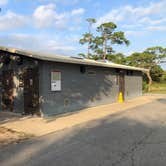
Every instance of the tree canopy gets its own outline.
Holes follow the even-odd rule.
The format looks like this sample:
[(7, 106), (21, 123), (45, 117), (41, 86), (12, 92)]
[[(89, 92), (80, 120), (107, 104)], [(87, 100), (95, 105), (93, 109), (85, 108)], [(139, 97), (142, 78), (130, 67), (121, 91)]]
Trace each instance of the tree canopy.
[(136, 52), (125, 58), (124, 64), (133, 66), (146, 68), (150, 70), (150, 75), (152, 80), (155, 81), (160, 81), (162, 77), (163, 73), (164, 75), (164, 71), (161, 67), (160, 64), (166, 62), (165, 60), (166, 58), (166, 48), (164, 48), (160, 46), (154, 46), (156, 47), (151, 47), (146, 49), (145, 51), (141, 52)]
[(144, 51), (139, 53), (138, 52), (134, 53), (127, 57), (126, 58), (126, 64), (134, 66), (137, 66), (146, 68), (150, 69), (157, 65), (159, 65), (164, 62), (165, 62), (166, 54), (166, 48), (164, 48), (160, 46), (155, 46), (157, 47), (152, 47), (148, 48)]
[[(88, 54), (79, 54), (82, 56), (93, 59), (108, 59), (108, 58), (114, 51), (112, 47), (113, 44), (122, 44), (129, 45), (129, 40), (126, 39), (124, 32), (120, 31), (116, 31), (117, 26), (115, 23), (111, 22), (107, 22), (100, 25), (96, 28), (96, 31), (97, 35), (92, 34), (90, 28), (89, 28), (89, 32), (82, 35), (84, 36), (80, 39), (80, 44), (88, 44)], [(89, 27), (94, 23), (96, 23), (96, 20), (91, 18), (86, 20), (89, 22)]]
[(128, 39), (125, 36), (124, 32), (120, 31), (117, 31), (117, 26), (115, 23), (111, 22), (107, 22), (100, 25), (96, 27), (96, 29), (95, 33), (92, 33), (92, 25), (96, 23), (96, 20), (93, 18), (89, 18), (87, 19), (88, 25), (88, 32), (82, 35), (82, 37), (79, 42), (81, 43), (79, 44), (87, 44), (88, 48), (88, 53), (86, 54), (80, 53), (79, 55), (84, 57), (87, 58), (96, 60), (101, 59), (105, 60), (106, 59), (110, 61), (115, 63), (145, 68), (150, 70), (146, 73), (149, 80), (149, 85), (151, 84), (152, 80), (157, 81), (161, 80), (159, 79), (161, 78), (165, 78), (165, 76), (163, 77), (164, 70), (161, 68), (160, 64), (165, 63), (166, 63), (166, 48), (159, 46), (150, 47), (146, 49), (142, 52), (135, 52), (128, 56), (126, 56), (121, 53), (117, 53), (114, 51), (112, 46), (115, 44), (122, 45), (122, 44), (128, 46), (130, 43)]

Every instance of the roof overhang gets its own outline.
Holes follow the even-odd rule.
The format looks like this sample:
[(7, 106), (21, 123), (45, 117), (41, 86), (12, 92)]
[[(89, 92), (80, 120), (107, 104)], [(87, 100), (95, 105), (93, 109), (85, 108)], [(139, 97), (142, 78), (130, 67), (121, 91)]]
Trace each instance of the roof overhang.
[(102, 67), (115, 68), (122, 69), (133, 70), (145, 72), (145, 73), (149, 71), (149, 69), (146, 69), (137, 67), (122, 65), (113, 63), (109, 63), (101, 62), (93, 60), (85, 59), (71, 58), (73, 57), (64, 56), (53, 54), (37, 52), (29, 51), (24, 50), (15, 48), (7, 47), (0, 46), (0, 51), (5, 51), (7, 52), (16, 54), (21, 55), (28, 57), (37, 59), (45, 61), (49, 61), (65, 63), (78, 64), (84, 65), (97, 66)]

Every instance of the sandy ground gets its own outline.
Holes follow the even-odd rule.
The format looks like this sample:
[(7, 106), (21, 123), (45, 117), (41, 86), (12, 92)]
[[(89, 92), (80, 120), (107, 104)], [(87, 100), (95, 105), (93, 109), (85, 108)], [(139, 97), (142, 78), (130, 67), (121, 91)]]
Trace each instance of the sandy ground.
[(13, 130), (2, 127), (0, 127), (0, 147), (7, 145), (11, 143), (17, 143), (26, 139), (30, 138), (31, 136), (24, 133), (13, 131)]
[(86, 109), (83, 110), (70, 115), (63, 116), (59, 117), (55, 117), (50, 119), (46, 119), (37, 117), (30, 117), (18, 118), (15, 120), (5, 122), (0, 124), (0, 127), (3, 127), (12, 130), (16, 131), (19, 133), (24, 133), (35, 136), (41, 136), (54, 132), (58, 131), (78, 125), (87, 122), (105, 117), (109, 115), (115, 114), (119, 112), (145, 104), (152, 102), (161, 97), (161, 95), (147, 95), (127, 101), (124, 103), (116, 103), (105, 105), (100, 106)]
[(2, 127), (1, 124), (5, 124), (6, 123), (15, 121), (19, 120), (22, 116), (12, 113), (8, 112), (0, 112), (0, 147), (5, 146), (12, 143), (17, 143), (24, 140), (32, 137), (32, 135), (29, 135), (23, 132), (18, 132), (12, 129), (6, 128), (7, 127)]

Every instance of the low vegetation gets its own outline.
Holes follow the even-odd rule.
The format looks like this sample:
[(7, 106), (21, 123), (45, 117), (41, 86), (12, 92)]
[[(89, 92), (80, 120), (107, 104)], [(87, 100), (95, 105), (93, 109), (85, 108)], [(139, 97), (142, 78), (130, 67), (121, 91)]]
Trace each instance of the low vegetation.
[(154, 82), (151, 87), (150, 93), (153, 93), (160, 94), (158, 93), (162, 94), (166, 94), (166, 82), (160, 83)]

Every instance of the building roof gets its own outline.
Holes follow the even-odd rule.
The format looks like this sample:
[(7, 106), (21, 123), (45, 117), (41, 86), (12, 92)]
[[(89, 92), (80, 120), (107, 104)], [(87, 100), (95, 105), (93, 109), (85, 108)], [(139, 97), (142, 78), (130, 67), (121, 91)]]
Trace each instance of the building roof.
[(125, 69), (146, 72), (149, 70), (147, 69), (141, 68), (130, 66), (122, 65), (113, 63), (98, 61), (87, 59), (77, 57), (73, 57), (63, 56), (55, 54), (37, 52), (29, 51), (24, 50), (15, 48), (0, 46), (0, 51), (5, 51), (10, 53), (14, 53), (28, 57), (29, 57), (45, 61), (61, 62), (64, 63), (78, 64), (94, 66), (104, 67), (113, 68)]

